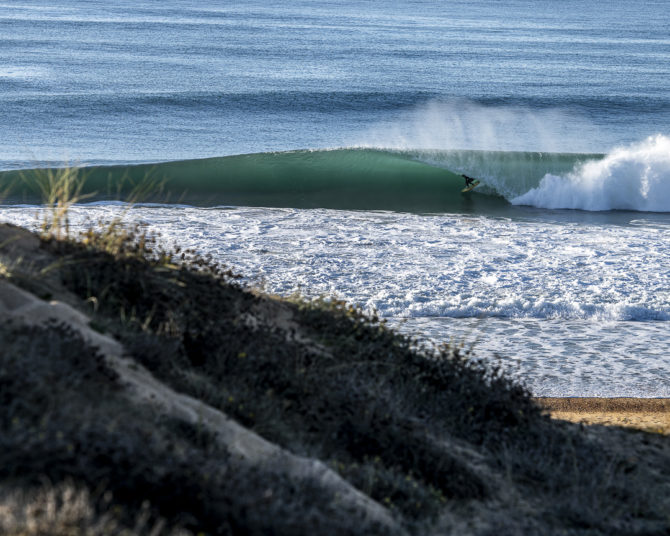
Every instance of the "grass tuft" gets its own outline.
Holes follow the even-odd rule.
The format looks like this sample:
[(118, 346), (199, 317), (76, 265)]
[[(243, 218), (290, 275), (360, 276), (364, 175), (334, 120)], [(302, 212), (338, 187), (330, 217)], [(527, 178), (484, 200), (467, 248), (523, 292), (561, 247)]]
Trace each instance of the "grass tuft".
[(82, 193), (86, 178), (79, 168), (68, 166), (62, 168), (38, 170), (35, 171), (34, 183), (38, 190), (45, 208), (40, 228), (43, 236), (48, 237), (53, 237), (58, 240), (67, 238), (70, 234), (70, 221), (69, 214), (73, 205), (89, 198), (93, 194), (86, 194)]

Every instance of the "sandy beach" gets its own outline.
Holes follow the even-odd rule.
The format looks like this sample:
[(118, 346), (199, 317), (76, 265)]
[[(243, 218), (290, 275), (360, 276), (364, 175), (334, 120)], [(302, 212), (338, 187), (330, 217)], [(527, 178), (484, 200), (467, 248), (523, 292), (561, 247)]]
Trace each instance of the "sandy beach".
[(628, 427), (656, 433), (670, 434), (670, 399), (666, 398), (563, 398), (541, 397), (535, 400), (548, 410), (553, 418), (581, 423)]

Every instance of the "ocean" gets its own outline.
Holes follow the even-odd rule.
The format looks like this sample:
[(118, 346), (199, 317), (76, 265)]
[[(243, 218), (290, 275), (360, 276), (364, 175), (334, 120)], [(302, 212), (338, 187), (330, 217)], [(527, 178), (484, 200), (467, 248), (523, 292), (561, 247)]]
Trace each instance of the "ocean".
[[(157, 232), (165, 242), (192, 247), (236, 269), (252, 284), (281, 295), (334, 296), (380, 314), (394, 328), (428, 341), (461, 345), (483, 359), (502, 364), (539, 396), (670, 396), (670, 12), (665, 1), (505, 0), (497, 1), (299, 1), (284, 5), (272, 2), (142, 1), (20, 0), (0, 3), (0, 184), (19, 183), (0, 206), (0, 219), (34, 228), (43, 209), (30, 184), (36, 169), (83, 166), (88, 196), (71, 214), (75, 229), (120, 214)], [(162, 184), (162, 192), (130, 208), (117, 197), (146, 176)], [(479, 178), (481, 185), (464, 195), (462, 173)]]

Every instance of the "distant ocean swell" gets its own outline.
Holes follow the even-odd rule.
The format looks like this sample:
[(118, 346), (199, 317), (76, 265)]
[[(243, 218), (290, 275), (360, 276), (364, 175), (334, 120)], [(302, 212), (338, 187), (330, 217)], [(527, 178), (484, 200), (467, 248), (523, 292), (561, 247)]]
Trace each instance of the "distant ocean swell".
[(360, 111), (364, 112), (402, 110), (415, 111), (418, 107), (434, 104), (450, 107), (455, 105), (472, 109), (480, 107), (488, 112), (504, 110), (526, 110), (538, 113), (549, 110), (569, 110), (586, 116), (595, 115), (604, 109), (621, 108), (640, 114), (659, 114), (670, 107), (670, 97), (650, 98), (614, 96), (593, 98), (581, 97), (556, 97), (552, 99), (493, 97), (470, 99), (444, 99), (437, 93), (426, 91), (401, 90), (395, 91), (299, 91), (271, 90), (248, 92), (185, 91), (181, 92), (138, 91), (120, 94), (104, 91), (54, 92), (46, 95), (36, 91), (43, 74), (36, 68), (0, 67), (0, 89), (7, 90), (2, 96), (3, 112), (22, 111), (28, 106), (33, 111), (62, 115), (85, 111), (90, 115), (136, 113), (140, 111), (154, 112), (168, 108), (186, 111), (200, 110), (206, 112), (225, 110), (229, 112), (297, 113), (312, 112), (332, 114), (337, 112)]
[(102, 92), (52, 94), (44, 95), (29, 91), (34, 83), (33, 77), (14, 74), (16, 70), (3, 73), (0, 66), (0, 89), (19, 90), (22, 84), (26, 86), (24, 91), (17, 91), (17, 95), (2, 96), (2, 102), (6, 113), (13, 110), (22, 111), (29, 106), (31, 110), (65, 116), (69, 114), (86, 111), (88, 115), (121, 114), (142, 112), (153, 113), (167, 110), (217, 112), (224, 110), (228, 113), (240, 112), (273, 114), (280, 113), (320, 113), (385, 111), (410, 108), (420, 103), (436, 98), (436, 94), (418, 91), (373, 92), (323, 91), (319, 92), (305, 91), (266, 91), (238, 93), (198, 92), (142, 92), (119, 95)]
[[(630, 147), (616, 149), (606, 155), (561, 153), (445, 150), (392, 151), (379, 149), (343, 149), (263, 153), (150, 164), (85, 167), (81, 172), (86, 176), (85, 191), (98, 200), (122, 197), (136, 184), (148, 177), (162, 185), (162, 193), (146, 201), (203, 206), (269, 206), (303, 208), (372, 209), (427, 212), (460, 211), (486, 213), (511, 204), (550, 208), (593, 210), (620, 210), (670, 212), (670, 138), (658, 135)], [(45, 173), (45, 168), (0, 172), (0, 186), (15, 185), (7, 203), (37, 203), (35, 180)], [(483, 184), (467, 196), (461, 193), (464, 183), (461, 172), (479, 178)]]

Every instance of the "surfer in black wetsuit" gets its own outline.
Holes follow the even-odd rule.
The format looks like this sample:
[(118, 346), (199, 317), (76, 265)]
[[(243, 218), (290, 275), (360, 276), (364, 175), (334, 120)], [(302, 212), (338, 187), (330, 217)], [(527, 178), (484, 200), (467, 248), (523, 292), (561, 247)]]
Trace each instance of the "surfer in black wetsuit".
[(472, 185), (472, 183), (477, 179), (468, 176), (464, 174), (462, 174), (462, 176), (465, 180), (465, 184), (466, 188)]

